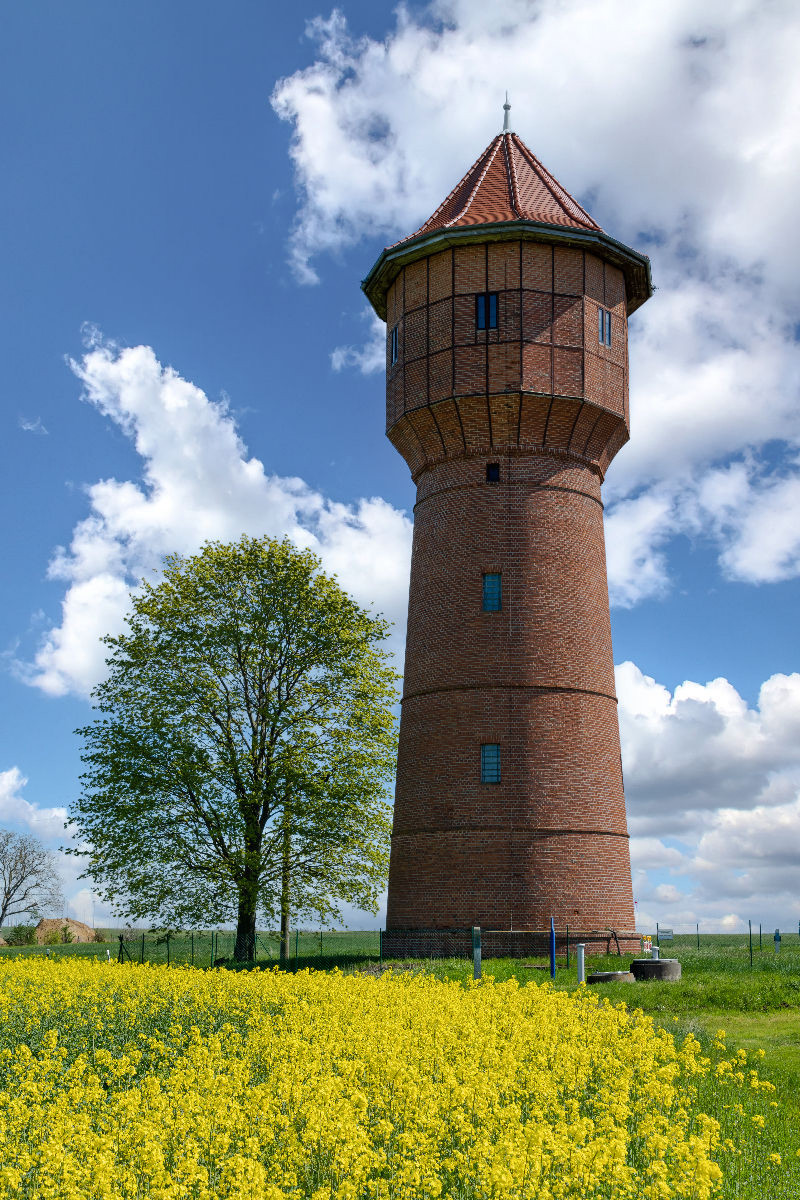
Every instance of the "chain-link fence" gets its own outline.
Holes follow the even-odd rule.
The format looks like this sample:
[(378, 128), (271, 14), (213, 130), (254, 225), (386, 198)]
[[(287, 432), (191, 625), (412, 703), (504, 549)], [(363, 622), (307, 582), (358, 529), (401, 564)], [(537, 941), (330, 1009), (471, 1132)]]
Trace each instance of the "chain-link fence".
[[(449, 930), (291, 931), (287, 956), (281, 960), (279, 934), (271, 930), (257, 933), (256, 956), (258, 966), (282, 965), (291, 969), (345, 967), (390, 959), (423, 958), (471, 958), (473, 942), (471, 928)], [(30, 927), (11, 927), (0, 930), (0, 936), (12, 944), (0, 947), (0, 956), (19, 954), (26, 956), (75, 956), (149, 964), (190, 965), (203, 968), (233, 964), (235, 939), (234, 930), (161, 931), (134, 929), (98, 929), (98, 941), (38, 945), (23, 942), (34, 933)], [(587, 941), (587, 953), (624, 955), (639, 949), (640, 938), (649, 937), (665, 956), (673, 955), (694, 959), (723, 954), (749, 965), (779, 955), (795, 957), (800, 950), (800, 926), (779, 929), (750, 921), (745, 929), (732, 932), (706, 929), (702, 923), (674, 925), (658, 922), (649, 933), (622, 936), (622, 944), (612, 931), (603, 935), (572, 932), (567, 928), (556, 930), (557, 954), (569, 964), (577, 942)], [(483, 957), (542, 957), (548, 954), (549, 934), (543, 931), (483, 931)]]
[[(0, 931), (0, 935), (11, 944), (0, 948), (0, 954), (21, 954), (27, 956), (75, 956), (143, 963), (207, 967), (232, 963), (236, 936), (234, 930), (215, 930), (166, 932), (131, 929), (97, 929), (98, 941), (59, 943), (41, 945), (25, 941), (27, 927), (10, 927)], [(288, 954), (282, 964), (291, 968), (343, 966), (350, 962), (379, 961), (381, 956), (381, 935), (379, 931), (312, 931), (294, 930), (290, 932)], [(277, 932), (263, 931), (256, 935), (256, 957), (259, 965), (281, 964), (280, 939)]]

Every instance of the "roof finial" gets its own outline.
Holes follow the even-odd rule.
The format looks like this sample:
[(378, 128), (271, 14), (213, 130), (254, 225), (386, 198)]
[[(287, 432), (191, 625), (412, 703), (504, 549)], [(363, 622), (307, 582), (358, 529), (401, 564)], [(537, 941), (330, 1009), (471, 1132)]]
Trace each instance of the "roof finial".
[(503, 106), (504, 112), (504, 117), (503, 132), (509, 132), (510, 130), (509, 114), (511, 106), (508, 100), (508, 94), (506, 91), (505, 102)]

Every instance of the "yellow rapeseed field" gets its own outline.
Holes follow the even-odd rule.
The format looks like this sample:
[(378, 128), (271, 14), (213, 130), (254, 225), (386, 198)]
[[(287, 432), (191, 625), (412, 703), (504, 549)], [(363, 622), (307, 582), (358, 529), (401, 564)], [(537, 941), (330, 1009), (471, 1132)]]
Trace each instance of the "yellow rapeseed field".
[(582, 988), (569, 995), (549, 987), (485, 981), (470, 988), (417, 974), (374, 977), (321, 973), (227, 973), (74, 960), (7, 959), (0, 962), (0, 1197), (16, 1197), (282, 1200), (286, 1197), (349, 1200), (421, 1197), (652, 1200), (704, 1200), (717, 1194), (721, 1173), (716, 1161), (726, 1150), (716, 1120), (698, 1110), (698, 1091), (715, 1071), (721, 1087), (738, 1077), (743, 1104), (765, 1087), (735, 1061), (713, 1067), (692, 1037), (680, 1047), (643, 1015), (609, 1005)]

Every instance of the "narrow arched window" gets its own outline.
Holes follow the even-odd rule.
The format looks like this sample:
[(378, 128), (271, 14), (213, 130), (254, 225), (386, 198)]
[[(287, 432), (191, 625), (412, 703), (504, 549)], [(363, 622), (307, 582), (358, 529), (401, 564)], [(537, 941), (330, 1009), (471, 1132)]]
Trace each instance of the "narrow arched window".
[(501, 780), (500, 759), (500, 744), (482, 744), (481, 749), (481, 783), (486, 784), (499, 784)]
[(476, 297), (476, 326), (477, 330), (494, 329), (498, 328), (498, 293), (478, 293)]
[(502, 610), (502, 576), (498, 573), (483, 573), (482, 606), (484, 612), (496, 612)]

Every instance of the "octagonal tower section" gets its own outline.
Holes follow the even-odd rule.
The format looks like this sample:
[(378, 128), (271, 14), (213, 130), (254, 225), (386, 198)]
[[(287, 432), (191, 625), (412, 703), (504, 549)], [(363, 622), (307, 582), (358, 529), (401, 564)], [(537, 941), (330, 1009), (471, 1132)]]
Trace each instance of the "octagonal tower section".
[(613, 670), (601, 494), (606, 468), (629, 436), (627, 318), (652, 293), (648, 259), (607, 236), (512, 132), (495, 139), (420, 231), (383, 252), (362, 287), (387, 326), (387, 435), (408, 464), (417, 487), (405, 667), (386, 932), (387, 952), (441, 954), (459, 947), (472, 924), (491, 932), (493, 953), (531, 952), (521, 931), (546, 930), (550, 920), (591, 942), (611, 934), (633, 946), (634, 915)]

